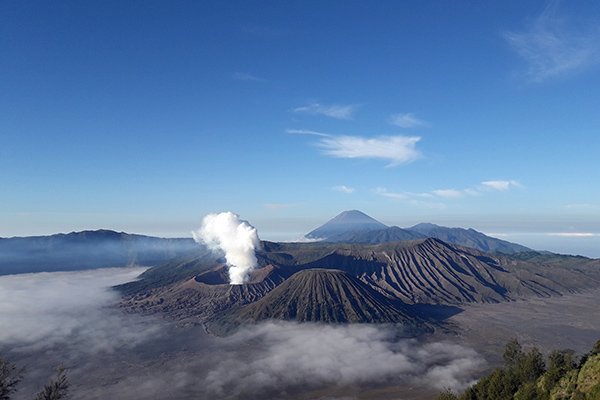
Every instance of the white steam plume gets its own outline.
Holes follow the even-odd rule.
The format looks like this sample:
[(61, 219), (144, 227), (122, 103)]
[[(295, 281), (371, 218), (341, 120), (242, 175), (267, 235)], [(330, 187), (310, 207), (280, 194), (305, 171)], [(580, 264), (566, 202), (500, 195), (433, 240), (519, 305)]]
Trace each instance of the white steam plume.
[(224, 212), (219, 214), (210, 214), (204, 217), (202, 226), (199, 230), (192, 232), (193, 237), (196, 242), (202, 242), (210, 248), (214, 250), (221, 250), (225, 253), (225, 257), (229, 268), (230, 284), (243, 284), (251, 271), (257, 267), (257, 259), (255, 255), (255, 250), (259, 248), (260, 242), (257, 230), (246, 221), (240, 220), (239, 215), (229, 212)]

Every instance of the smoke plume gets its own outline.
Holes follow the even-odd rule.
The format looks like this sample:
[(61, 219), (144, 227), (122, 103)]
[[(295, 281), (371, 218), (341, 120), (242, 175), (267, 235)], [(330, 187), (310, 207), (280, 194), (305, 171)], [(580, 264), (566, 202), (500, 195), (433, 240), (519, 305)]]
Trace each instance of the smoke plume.
[(230, 284), (242, 284), (247, 279), (248, 275), (253, 269), (257, 267), (257, 259), (255, 255), (255, 250), (259, 247), (260, 241), (257, 230), (246, 221), (240, 220), (239, 215), (229, 212), (225, 212), (218, 214), (210, 214), (205, 217), (201, 228), (191, 234), (198, 243), (202, 242), (213, 250), (219, 250), (224, 252), (229, 269)]

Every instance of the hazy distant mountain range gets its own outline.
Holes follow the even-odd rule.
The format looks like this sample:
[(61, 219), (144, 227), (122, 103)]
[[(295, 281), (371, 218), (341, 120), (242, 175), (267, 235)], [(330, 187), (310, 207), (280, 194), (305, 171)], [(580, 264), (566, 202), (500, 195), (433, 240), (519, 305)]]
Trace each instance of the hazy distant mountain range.
[(0, 275), (34, 272), (51, 271), (68, 271), (115, 267), (122, 267), (130, 265), (151, 266), (157, 265), (197, 249), (199, 245), (191, 239), (168, 239), (114, 232), (109, 230), (75, 232), (48, 236), (4, 238), (0, 238)]
[(486, 252), (510, 254), (533, 251), (524, 246), (488, 236), (472, 229), (454, 228), (448, 228), (429, 223), (422, 223), (409, 228), (403, 229), (395, 226), (389, 227), (379, 222), (367, 215), (357, 210), (343, 212), (320, 227), (312, 231), (305, 236), (309, 239), (337, 243), (368, 243), (372, 244), (399, 241), (403, 241), (428, 238), (436, 238), (448, 243), (469, 247)]
[[(156, 266), (196, 250), (201, 247), (190, 238), (161, 238), (103, 230), (97, 230), (47, 236), (0, 238), (0, 275), (32, 272), (81, 270), (112, 267), (122, 267), (130, 265)], [(448, 228), (430, 224), (420, 224), (410, 228), (389, 227), (382, 223), (357, 210), (343, 212), (320, 227), (307, 234), (307, 238), (324, 242), (339, 243), (357, 243), (372, 244), (430, 238), (437, 238), (445, 242), (473, 248), (481, 251), (514, 254), (522, 252), (532, 252), (530, 248), (487, 236), (472, 229)]]

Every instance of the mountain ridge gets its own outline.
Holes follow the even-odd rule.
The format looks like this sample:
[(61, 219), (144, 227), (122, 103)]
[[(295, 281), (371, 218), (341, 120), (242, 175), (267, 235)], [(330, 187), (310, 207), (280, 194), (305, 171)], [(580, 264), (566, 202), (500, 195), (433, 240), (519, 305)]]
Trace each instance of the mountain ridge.
[(152, 266), (161, 264), (173, 258), (195, 250), (201, 247), (191, 239), (177, 238), (160, 238), (101, 229), (42, 236), (0, 238), (0, 275), (34, 272), (69, 271), (114, 267), (124, 267), (130, 265)]
[[(343, 212), (305, 236), (310, 239), (319, 239), (323, 241), (335, 243), (365, 243), (374, 244), (395, 241), (402, 241), (429, 238), (430, 237), (439, 239), (449, 243), (473, 248), (477, 250), (486, 252), (512, 254), (523, 252), (532, 252), (530, 248), (514, 243), (488, 236), (471, 228), (452, 228), (440, 226), (432, 223), (421, 223), (408, 228), (400, 228), (396, 226), (388, 227), (365, 214), (356, 210)], [(360, 213), (362, 220), (372, 223), (361, 225), (361, 229), (347, 229), (346, 225), (338, 223), (345, 213)]]

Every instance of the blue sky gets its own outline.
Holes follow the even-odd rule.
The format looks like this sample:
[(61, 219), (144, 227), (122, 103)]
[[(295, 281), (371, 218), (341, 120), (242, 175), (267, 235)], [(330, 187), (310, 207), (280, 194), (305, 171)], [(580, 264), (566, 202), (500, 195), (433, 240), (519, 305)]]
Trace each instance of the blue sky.
[(600, 257), (600, 157), (600, 2), (349, 1), (260, 2), (106, 1), (5, 1), (0, 3), (0, 237), (23, 236), (102, 228), (160, 236), (190, 236), (205, 214), (231, 210), (256, 226), (262, 239), (289, 240), (306, 233), (344, 210), (358, 209), (387, 224), (408, 227), (420, 222), (471, 228), (540, 249)]

